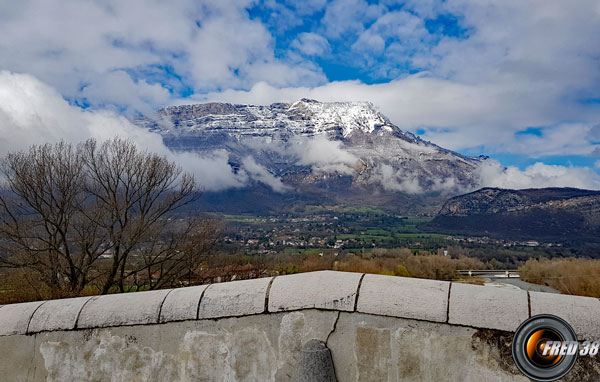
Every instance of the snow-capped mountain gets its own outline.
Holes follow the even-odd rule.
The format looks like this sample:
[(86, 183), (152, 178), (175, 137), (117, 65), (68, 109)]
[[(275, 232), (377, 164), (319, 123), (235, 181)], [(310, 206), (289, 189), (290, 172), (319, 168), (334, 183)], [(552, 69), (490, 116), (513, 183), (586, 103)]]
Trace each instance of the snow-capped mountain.
[(163, 136), (164, 141), (172, 150), (191, 151), (204, 155), (225, 155), (234, 173), (246, 173), (250, 182), (257, 181), (267, 184), (277, 191), (305, 191), (314, 187), (342, 193), (357, 193), (367, 190), (371, 193), (398, 193), (419, 194), (432, 191), (446, 191), (454, 194), (478, 187), (477, 171), (486, 157), (466, 157), (423, 140), (409, 132), (402, 131), (369, 102), (337, 102), (325, 103), (307, 99), (291, 103), (276, 103), (268, 106), (236, 105), (225, 103), (212, 103), (166, 107), (158, 111), (156, 120), (145, 119), (136, 122)]

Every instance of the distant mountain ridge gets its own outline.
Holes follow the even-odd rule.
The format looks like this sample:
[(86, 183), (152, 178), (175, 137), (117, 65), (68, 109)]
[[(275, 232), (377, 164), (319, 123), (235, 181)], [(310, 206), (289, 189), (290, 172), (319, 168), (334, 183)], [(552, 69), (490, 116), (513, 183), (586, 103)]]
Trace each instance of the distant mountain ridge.
[(595, 191), (570, 188), (554, 188), (511, 190), (495, 188), (484, 188), (474, 192), (452, 198), (445, 203), (433, 221), (429, 225), (430, 229), (459, 234), (472, 235), (484, 235), (518, 240), (527, 239), (551, 242), (600, 242), (600, 191)]
[(229, 165), (236, 171), (252, 172), (248, 169), (255, 164), (286, 184), (286, 190), (302, 194), (319, 194), (333, 198), (354, 196), (365, 199), (375, 194), (379, 200), (384, 193), (393, 199), (397, 193), (418, 194), (429, 192), (447, 192), (454, 194), (477, 188), (479, 184), (478, 169), (487, 157), (467, 157), (435, 145), (397, 127), (371, 104), (366, 102), (320, 102), (313, 100), (303, 99), (293, 103), (275, 103), (268, 106), (236, 105), (225, 103), (209, 103), (193, 105), (172, 106), (159, 110), (155, 119), (143, 119), (135, 122), (161, 135), (166, 145), (175, 151), (188, 151), (209, 155), (217, 151), (226, 153)]

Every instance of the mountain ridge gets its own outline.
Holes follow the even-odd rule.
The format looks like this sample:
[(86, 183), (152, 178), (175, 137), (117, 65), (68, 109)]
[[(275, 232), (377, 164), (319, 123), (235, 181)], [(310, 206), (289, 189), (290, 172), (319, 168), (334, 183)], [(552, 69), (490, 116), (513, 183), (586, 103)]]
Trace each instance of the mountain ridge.
[(538, 240), (550, 242), (572, 243), (577, 242), (600, 242), (600, 191), (587, 190), (574, 188), (549, 188), (514, 190), (497, 188), (483, 188), (470, 193), (454, 197), (446, 201), (428, 228), (432, 230), (465, 235), (487, 236), (515, 240)]
[[(318, 184), (330, 183), (330, 192), (347, 193), (398, 193), (417, 194), (430, 192), (455, 194), (476, 188), (479, 184), (478, 169), (487, 157), (467, 157), (424, 140), (397, 127), (370, 102), (322, 102), (306, 99), (290, 103), (276, 103), (266, 106), (213, 103), (173, 106), (158, 110), (156, 119), (143, 119), (135, 122), (161, 135), (168, 148), (177, 151), (188, 151), (209, 155), (217, 151), (224, 152), (233, 171), (248, 171), (248, 167), (257, 167), (280, 179), (290, 189), (305, 193), (308, 188), (319, 189)], [(346, 185), (342, 188), (336, 187), (342, 183)]]

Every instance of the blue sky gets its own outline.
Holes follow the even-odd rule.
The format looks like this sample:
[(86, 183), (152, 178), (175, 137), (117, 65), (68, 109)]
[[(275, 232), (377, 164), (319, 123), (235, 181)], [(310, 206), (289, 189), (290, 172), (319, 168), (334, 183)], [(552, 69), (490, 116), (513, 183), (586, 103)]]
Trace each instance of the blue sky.
[[(488, 154), (506, 166), (515, 166), (523, 172), (538, 162), (597, 176), (600, 169), (600, 7), (596, 0), (583, 0), (567, 4), (561, 0), (263, 0), (172, 0), (90, 1), (64, 0), (0, 1), (0, 71), (25, 74), (50, 87), (75, 107), (98, 113), (110, 112), (129, 117), (171, 104), (216, 101), (263, 104), (309, 97), (324, 101), (370, 100), (399, 127), (421, 135), (425, 139), (468, 155)], [(5, 74), (4, 90), (14, 91), (15, 78)]]

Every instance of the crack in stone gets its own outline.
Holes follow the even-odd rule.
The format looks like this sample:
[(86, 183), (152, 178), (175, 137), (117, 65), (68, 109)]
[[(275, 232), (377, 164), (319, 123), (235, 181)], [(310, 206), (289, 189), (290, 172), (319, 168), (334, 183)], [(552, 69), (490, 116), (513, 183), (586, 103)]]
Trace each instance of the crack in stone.
[(157, 324), (160, 324), (161, 322), (161, 317), (163, 306), (166, 300), (170, 293), (174, 291), (176, 289), (172, 289), (170, 290), (169, 290), (161, 302), (158, 311)]
[(335, 321), (332, 329), (327, 336), (325, 343), (326, 346), (328, 346), (328, 342), (332, 334), (336, 331), (338, 322), (340, 318), (341, 312), (342, 311), (338, 311), (337, 314), (336, 319)]
[(73, 329), (78, 329), (78, 325), (80, 317), (81, 314), (86, 305), (90, 302), (98, 298), (100, 296), (93, 296), (84, 302), (84, 303), (81, 307), (77, 315)]
[(277, 276), (274, 276), (269, 282), (266, 291), (265, 298), (264, 313), (268, 313), (268, 309), (270, 293), (271, 288), (274, 281)]
[(30, 332), (30, 330), (29, 330), (31, 322), (35, 314), (42, 306), (48, 302), (49, 301), (44, 301), (39, 305), (37, 306), (29, 318), (26, 329), (25, 334), (29, 334)]
[(451, 282), (450, 281), (449, 285), (447, 301), (446, 320), (446, 321), (444, 322), (449, 323), (450, 305), (451, 290), (452, 288), (453, 283)]
[(202, 292), (198, 301), (198, 303), (196, 311), (196, 320), (199, 320), (200, 307), (204, 296), (206, 292), (210, 287), (214, 285), (215, 284), (209, 284)]
[(362, 276), (360, 277), (357, 289), (356, 296), (354, 304), (354, 312), (358, 311), (357, 310), (358, 302), (360, 291), (361, 286), (364, 278), (366, 274), (362, 274)]

